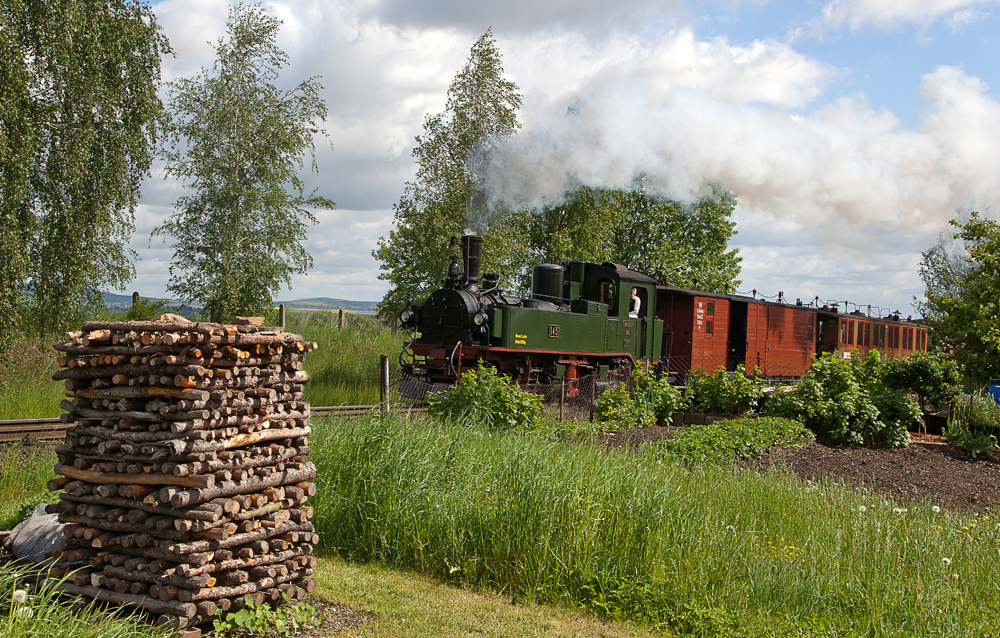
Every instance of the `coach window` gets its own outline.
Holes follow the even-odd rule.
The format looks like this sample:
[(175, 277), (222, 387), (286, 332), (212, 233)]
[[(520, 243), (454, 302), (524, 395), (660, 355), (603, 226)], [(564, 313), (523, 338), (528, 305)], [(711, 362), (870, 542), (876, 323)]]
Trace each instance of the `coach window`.
[(854, 332), (855, 324), (854, 320), (849, 320), (848, 323), (847, 333), (848, 341), (848, 345), (854, 345)]
[(880, 328), (880, 338), (879, 336), (880, 347), (884, 348), (886, 345), (886, 337), (887, 325), (881, 325)]
[(871, 329), (871, 323), (865, 321), (864, 328), (864, 346), (870, 346), (871, 344), (870, 340), (871, 334), (870, 335)]
[(706, 334), (711, 336), (714, 332), (713, 320), (707, 320), (706, 323)]
[(847, 344), (847, 337), (846, 339), (847, 331), (847, 320), (841, 320), (841, 327), (840, 344)]

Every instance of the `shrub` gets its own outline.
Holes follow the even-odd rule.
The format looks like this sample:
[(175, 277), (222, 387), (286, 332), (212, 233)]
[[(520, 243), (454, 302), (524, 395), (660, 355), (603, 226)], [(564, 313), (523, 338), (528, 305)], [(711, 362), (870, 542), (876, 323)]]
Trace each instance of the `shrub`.
[(905, 447), (909, 442), (908, 427), (918, 427), (921, 422), (918, 406), (903, 391), (896, 389), (886, 389), (883, 384), (886, 366), (877, 351), (872, 350), (866, 357), (843, 361), (836, 353), (828, 353), (817, 358), (795, 387), (794, 394), (776, 393), (764, 405), (764, 414), (801, 420), (815, 433), (828, 436), (832, 439), (858, 445), (880, 441), (894, 447)]
[(636, 368), (632, 373), (629, 386), (622, 385), (604, 390), (599, 397), (594, 412), (595, 420), (618, 428), (647, 427), (662, 423), (669, 423), (673, 413), (684, 408), (685, 400), (677, 389), (670, 386), (667, 376), (657, 379), (652, 372)]
[(933, 409), (942, 409), (957, 402), (961, 394), (963, 375), (959, 365), (952, 355), (941, 352), (926, 352), (920, 351), (903, 358), (890, 360), (887, 364), (884, 379), (885, 384), (891, 388), (914, 392), (918, 397), (919, 407), (923, 413)]
[(720, 366), (714, 374), (697, 374), (689, 377), (688, 384), (690, 388), (692, 408), (696, 413), (748, 414), (754, 410), (758, 402), (763, 396), (763, 389), (766, 384), (755, 369), (754, 375), (747, 376), (744, 366), (740, 363), (732, 375)]
[(466, 419), (484, 426), (491, 431), (501, 431), (533, 428), (537, 422), (538, 414), (542, 407), (542, 397), (522, 390), (491, 367), (481, 363), (478, 368), (468, 371), (462, 375), (455, 388), (446, 392), (430, 394), (426, 397), (429, 413), (436, 418), (447, 420), (456, 419)]
[(814, 440), (814, 434), (799, 421), (775, 417), (761, 417), (753, 419), (738, 419), (718, 421), (707, 425), (693, 425), (677, 434), (672, 438), (659, 444), (667, 454), (694, 463), (707, 461), (726, 462), (742, 457), (755, 457), (773, 446), (801, 446)]

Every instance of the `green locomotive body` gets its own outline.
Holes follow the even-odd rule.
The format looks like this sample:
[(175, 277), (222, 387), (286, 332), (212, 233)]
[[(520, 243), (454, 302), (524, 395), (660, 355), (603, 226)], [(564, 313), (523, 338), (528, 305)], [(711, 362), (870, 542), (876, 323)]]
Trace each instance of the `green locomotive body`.
[[(575, 378), (593, 372), (601, 373), (659, 359), (663, 329), (662, 321), (655, 318), (656, 284), (652, 278), (619, 265), (572, 262), (536, 265), (532, 274), (532, 295), (527, 298), (508, 296), (495, 287), (496, 275), (486, 275), (482, 289), (478, 278), (478, 258), (481, 239), (470, 235), (461, 240), (462, 264), (454, 257), (443, 286), (420, 307), (408, 307), (401, 316), (404, 327), (416, 331), (401, 360), (404, 370), (415, 376), (438, 382), (453, 382), (466, 370), (484, 360), (521, 381), (547, 382), (559, 377)], [(629, 314), (633, 289), (639, 301), (635, 317)]]

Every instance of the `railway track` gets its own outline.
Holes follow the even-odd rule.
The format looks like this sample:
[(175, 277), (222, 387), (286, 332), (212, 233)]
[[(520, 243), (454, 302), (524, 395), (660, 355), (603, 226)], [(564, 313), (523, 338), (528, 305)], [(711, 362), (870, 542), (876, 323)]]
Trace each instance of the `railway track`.
[[(57, 418), (41, 418), (37, 419), (0, 420), (0, 443), (15, 441), (42, 441), (63, 439), (68, 425)], [(319, 417), (328, 416), (338, 417), (361, 416), (368, 414), (377, 409), (378, 405), (360, 405), (358, 406), (327, 406), (311, 408), (311, 415)], [(427, 408), (420, 406), (392, 406), (391, 411), (404, 413), (413, 416), (423, 416), (427, 414)]]

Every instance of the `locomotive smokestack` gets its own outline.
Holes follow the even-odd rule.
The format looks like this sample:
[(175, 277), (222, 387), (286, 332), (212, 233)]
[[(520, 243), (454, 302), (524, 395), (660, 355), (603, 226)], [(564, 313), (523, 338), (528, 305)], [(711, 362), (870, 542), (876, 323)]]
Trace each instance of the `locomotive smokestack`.
[(482, 238), (474, 235), (466, 235), (461, 238), (460, 243), (462, 251), (462, 257), (466, 283), (478, 283)]

